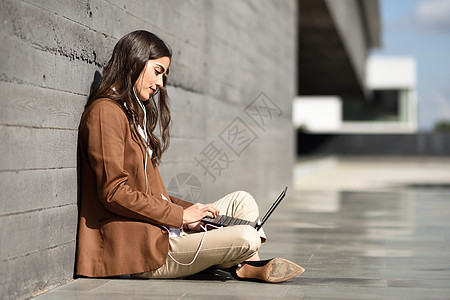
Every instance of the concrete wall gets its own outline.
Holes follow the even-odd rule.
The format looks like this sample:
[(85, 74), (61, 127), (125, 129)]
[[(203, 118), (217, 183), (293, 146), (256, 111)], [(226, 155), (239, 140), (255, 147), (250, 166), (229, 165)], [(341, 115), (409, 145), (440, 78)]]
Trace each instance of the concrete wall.
[[(234, 190), (243, 189), (253, 193), (264, 211), (274, 195), (291, 182), (291, 167), (295, 154), (294, 133), (291, 123), (291, 102), (295, 93), (296, 1), (257, 0), (247, 1), (203, 1), (97, 0), (59, 1), (5, 0), (1, 2), (0, 85), (1, 96), (0, 125), (0, 200), (0, 241), (0, 299), (25, 298), (72, 279), (74, 263), (77, 219), (77, 127), (94, 75), (108, 59), (115, 43), (121, 36), (135, 29), (144, 29), (154, 32), (170, 44), (174, 52), (171, 68), (169, 93), (172, 99), (173, 119), (171, 146), (159, 168), (167, 186), (181, 172), (199, 180), (194, 184), (197, 201), (212, 201)], [(194, 159), (202, 160), (214, 144), (220, 152), (214, 157), (222, 159), (206, 173)], [(225, 167), (219, 174), (218, 163)], [(255, 115), (255, 108), (259, 109), (260, 115)], [(228, 135), (233, 132), (241, 134), (237, 136)]]

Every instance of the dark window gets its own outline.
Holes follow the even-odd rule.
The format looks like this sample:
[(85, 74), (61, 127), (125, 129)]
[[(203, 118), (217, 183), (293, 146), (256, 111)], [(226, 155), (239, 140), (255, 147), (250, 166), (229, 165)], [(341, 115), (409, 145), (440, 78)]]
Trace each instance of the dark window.
[(400, 90), (374, 90), (372, 96), (371, 100), (365, 100), (358, 98), (343, 98), (343, 115), (344, 121), (398, 121), (400, 118)]

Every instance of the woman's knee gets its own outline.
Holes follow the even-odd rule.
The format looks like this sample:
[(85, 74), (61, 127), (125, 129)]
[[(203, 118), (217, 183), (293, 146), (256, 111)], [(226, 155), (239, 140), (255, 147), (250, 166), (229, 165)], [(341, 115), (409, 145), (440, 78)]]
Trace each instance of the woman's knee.
[(261, 245), (261, 239), (256, 229), (250, 226), (244, 225), (240, 226), (236, 226), (236, 229), (238, 229), (236, 236), (237, 241), (238, 241), (247, 248), (248, 248), (249, 251), (254, 252), (258, 251)]
[(240, 198), (242, 202), (247, 202), (249, 204), (256, 204), (256, 200), (255, 199), (249, 192), (243, 190), (239, 190), (234, 192), (235, 193), (239, 196), (236, 198)]
[(246, 225), (239, 225), (222, 228), (224, 229), (222, 236), (230, 242), (228, 248), (227, 246), (228, 251), (219, 267), (225, 269), (229, 268), (249, 259), (255, 255), (259, 249), (261, 245), (261, 240), (259, 236), (257, 231), (253, 227)]

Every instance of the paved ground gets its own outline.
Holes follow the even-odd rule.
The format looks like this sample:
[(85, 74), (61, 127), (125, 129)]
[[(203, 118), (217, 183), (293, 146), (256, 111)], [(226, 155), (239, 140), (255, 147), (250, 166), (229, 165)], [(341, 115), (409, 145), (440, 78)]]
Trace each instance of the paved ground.
[(281, 284), (268, 284), (235, 281), (225, 272), (206, 273), (192, 278), (172, 280), (90, 279), (79, 279), (39, 296), (38, 300), (49, 299), (265, 299), (281, 298), (294, 299), (304, 298), (333, 299), (450, 299), (450, 159), (406, 158), (356, 158), (340, 159), (328, 158), (320, 160), (303, 161), (294, 168), (294, 185), (289, 188), (287, 198), (264, 228), (271, 240), (260, 250), (263, 257), (281, 256), (293, 260), (306, 268), (306, 272), (297, 278)]

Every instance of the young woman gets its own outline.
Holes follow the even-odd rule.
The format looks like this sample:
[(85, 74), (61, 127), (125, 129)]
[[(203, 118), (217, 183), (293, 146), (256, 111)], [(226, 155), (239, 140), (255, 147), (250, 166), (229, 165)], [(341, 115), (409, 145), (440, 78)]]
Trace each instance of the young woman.
[[(171, 119), (166, 90), (167, 79), (172, 54), (167, 44), (149, 31), (135, 31), (126, 35), (116, 44), (110, 60), (104, 68), (102, 81), (90, 94), (79, 128), (79, 142), (81, 157), (81, 206), (78, 235), (77, 254), (77, 274), (82, 276), (99, 277), (129, 274), (133, 277), (148, 278), (175, 278), (191, 275), (211, 267), (215, 267), (230, 270), (236, 279), (255, 279), (271, 282), (282, 282), (305, 271), (299, 266), (282, 258), (260, 261), (257, 250), (265, 239), (264, 232), (247, 225), (231, 226), (212, 230), (200, 221), (204, 216), (215, 217), (220, 213), (253, 221), (258, 217), (258, 208), (253, 197), (248, 192), (238, 191), (229, 194), (212, 204), (189, 203), (168, 194), (157, 167), (161, 160), (162, 153), (168, 148), (170, 135), (169, 130)], [(160, 139), (154, 133), (158, 124)]]

